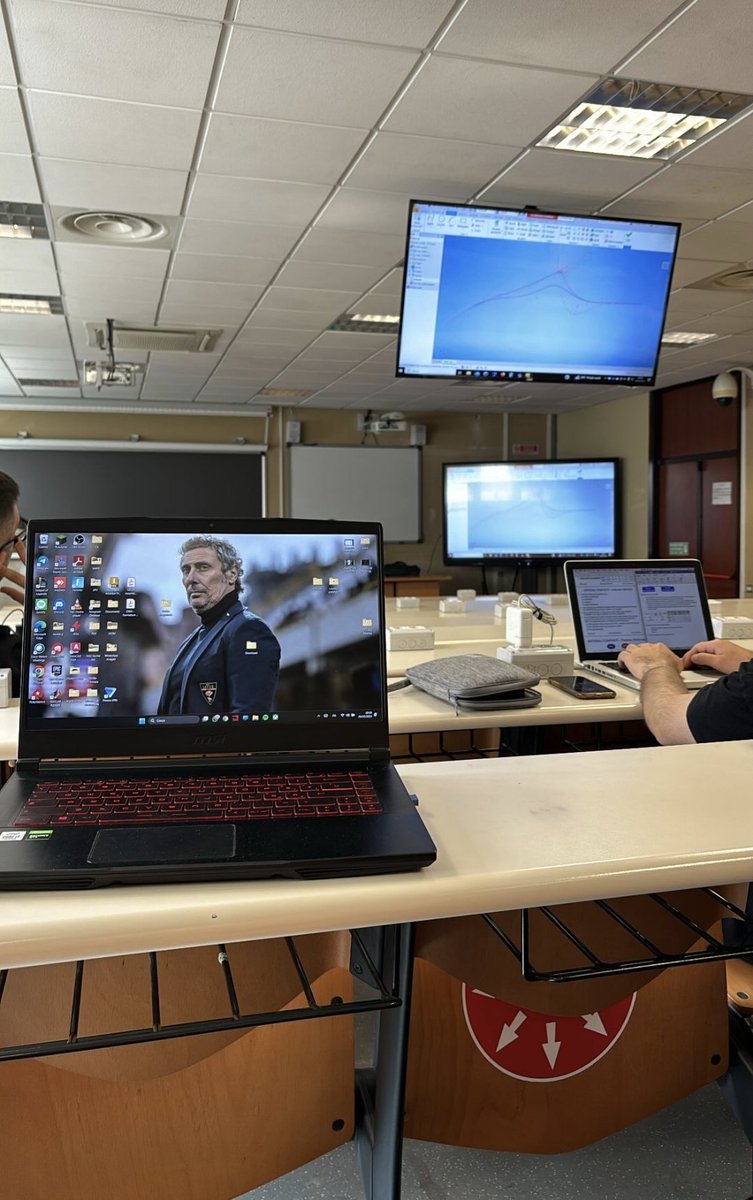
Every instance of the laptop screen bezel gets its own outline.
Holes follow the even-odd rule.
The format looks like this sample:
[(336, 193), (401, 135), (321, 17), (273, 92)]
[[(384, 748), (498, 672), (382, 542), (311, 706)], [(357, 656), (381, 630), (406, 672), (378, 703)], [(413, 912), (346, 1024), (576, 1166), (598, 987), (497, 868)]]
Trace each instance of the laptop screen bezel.
[[(583, 663), (596, 661), (609, 662), (616, 661), (621, 650), (587, 652), (585, 648), (586, 641), (573, 574), (577, 570), (612, 571), (625, 570), (684, 570), (693, 569), (699, 592), (702, 614), (706, 630), (706, 638), (711, 640), (714, 636), (701, 561), (694, 559), (672, 558), (668, 559), (616, 560), (567, 560), (564, 565), (565, 581), (574, 632), (577, 657)], [(676, 654), (684, 654), (691, 646), (669, 646)]]
[(166, 725), (90, 730), (53, 719), (42, 729), (28, 727), (28, 685), (34, 618), (34, 588), (28, 585), (25, 593), (19, 735), (19, 760), (108, 758), (133, 760), (168, 756), (229, 756), (248, 755), (253, 759), (263, 759), (268, 755), (305, 753), (316, 751), (364, 751), (376, 748), (387, 750), (389, 743), (387, 702), (382, 527), (376, 522), (327, 521), (283, 518), (234, 519), (132, 518), (87, 518), (76, 519), (35, 519), (29, 523), (28, 545), (32, 553), (37, 533), (53, 531), (74, 534), (80, 531), (103, 533), (164, 533), (190, 536), (199, 533), (226, 535), (361, 535), (373, 537), (377, 548), (377, 598), (379, 618), (378, 642), (380, 671), (379, 716), (367, 720), (300, 723), (272, 722), (256, 725), (197, 726), (192, 732)]

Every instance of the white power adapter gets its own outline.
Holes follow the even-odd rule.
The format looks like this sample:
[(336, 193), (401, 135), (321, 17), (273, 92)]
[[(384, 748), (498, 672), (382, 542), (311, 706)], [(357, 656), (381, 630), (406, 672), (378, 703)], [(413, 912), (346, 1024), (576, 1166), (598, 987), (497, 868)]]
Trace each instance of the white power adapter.
[(395, 606), (397, 610), (417, 609), (420, 608), (420, 601), (418, 597), (412, 596), (402, 596), (395, 599)]
[(476, 599), (477, 593), (475, 589), (466, 588), (457, 590), (457, 598), (465, 602)]
[(501, 646), (496, 649), (496, 657), (501, 660), (533, 671), (542, 678), (572, 675), (574, 667), (574, 657), (572, 649), (561, 645), (536, 645), (518, 649), (512, 646)]
[(518, 649), (532, 646), (532, 613), (530, 609), (523, 607), (512, 605), (507, 608), (506, 621), (506, 640)]
[(0, 708), (4, 708), (9, 706), (11, 698), (11, 672), (10, 668), (2, 668), (0, 671)]

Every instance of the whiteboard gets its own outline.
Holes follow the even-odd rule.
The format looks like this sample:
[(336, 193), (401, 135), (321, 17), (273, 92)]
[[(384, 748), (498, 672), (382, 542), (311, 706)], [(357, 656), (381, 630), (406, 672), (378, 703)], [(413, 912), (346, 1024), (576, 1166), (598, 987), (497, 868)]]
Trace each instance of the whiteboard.
[(348, 447), (296, 445), (290, 447), (289, 468), (289, 509), (291, 517), (377, 521), (383, 524), (385, 542), (419, 542), (421, 537), (421, 450), (415, 447)]

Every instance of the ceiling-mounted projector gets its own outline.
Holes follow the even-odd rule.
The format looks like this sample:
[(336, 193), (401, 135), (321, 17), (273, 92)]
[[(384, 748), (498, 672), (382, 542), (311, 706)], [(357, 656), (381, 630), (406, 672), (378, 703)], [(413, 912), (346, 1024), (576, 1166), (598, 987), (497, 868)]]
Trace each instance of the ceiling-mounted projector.
[(402, 412), (391, 412), (380, 414), (368, 412), (358, 419), (358, 428), (365, 433), (377, 433), (404, 431), (408, 428), (405, 416)]
[(136, 377), (141, 368), (141, 364), (127, 363), (116, 363), (112, 364), (92, 361), (84, 361), (84, 380), (87, 386), (95, 386), (99, 391), (102, 387), (115, 386), (132, 386), (136, 381)]

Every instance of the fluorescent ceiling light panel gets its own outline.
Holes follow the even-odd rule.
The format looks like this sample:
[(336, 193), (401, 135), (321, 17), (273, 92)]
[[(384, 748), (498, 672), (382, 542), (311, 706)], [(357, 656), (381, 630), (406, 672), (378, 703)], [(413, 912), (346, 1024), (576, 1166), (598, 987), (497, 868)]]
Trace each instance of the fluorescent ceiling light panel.
[(718, 334), (706, 332), (690, 332), (677, 331), (666, 333), (661, 337), (661, 345), (695, 346), (718, 338)]
[(0, 294), (0, 314), (45, 315), (58, 315), (62, 313), (62, 305), (60, 297), (5, 294)]
[(599, 84), (561, 121), (536, 144), (541, 147), (607, 155), (647, 158), (669, 159), (689, 148), (753, 104), (753, 96), (615, 78), (611, 78)]

